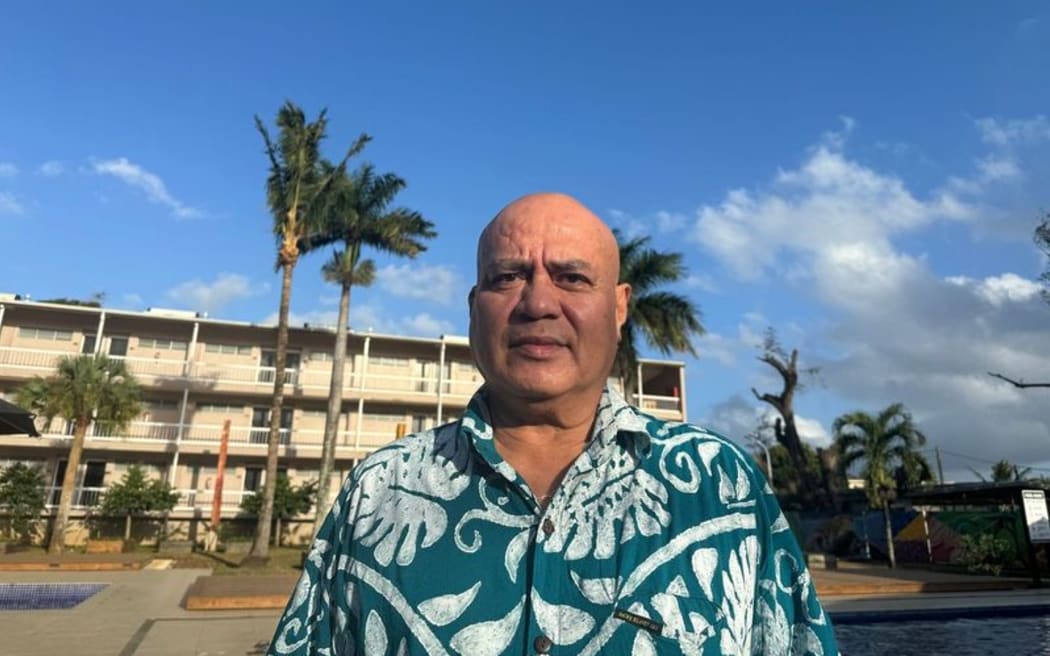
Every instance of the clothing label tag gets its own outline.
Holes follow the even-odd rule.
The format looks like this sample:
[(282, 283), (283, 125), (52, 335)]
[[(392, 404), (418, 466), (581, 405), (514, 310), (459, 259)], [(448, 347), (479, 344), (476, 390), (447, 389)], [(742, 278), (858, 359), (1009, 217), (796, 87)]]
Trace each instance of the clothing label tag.
[(615, 617), (657, 635), (662, 635), (663, 624), (642, 616), (620, 609), (615, 609), (614, 616)]

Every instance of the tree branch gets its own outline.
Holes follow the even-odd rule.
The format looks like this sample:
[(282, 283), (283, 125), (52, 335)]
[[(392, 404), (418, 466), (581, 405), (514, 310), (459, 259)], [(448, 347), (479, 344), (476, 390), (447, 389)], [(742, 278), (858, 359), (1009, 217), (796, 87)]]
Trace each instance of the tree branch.
[(1009, 383), (1018, 388), (1050, 388), (1050, 382), (1026, 383), (1010, 378), (998, 373), (988, 372), (988, 375), (1002, 380)]

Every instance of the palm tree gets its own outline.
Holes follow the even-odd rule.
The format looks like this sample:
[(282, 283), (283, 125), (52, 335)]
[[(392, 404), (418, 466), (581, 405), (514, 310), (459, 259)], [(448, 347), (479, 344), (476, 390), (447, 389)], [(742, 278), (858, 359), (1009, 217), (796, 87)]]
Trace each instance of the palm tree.
[(49, 542), (48, 552), (55, 554), (63, 552), (65, 531), (67, 525), (86, 433), (93, 422), (107, 432), (124, 430), (129, 422), (141, 413), (141, 388), (121, 360), (109, 358), (103, 355), (81, 355), (60, 357), (55, 375), (49, 378), (35, 377), (21, 386), (16, 394), (19, 403), (47, 420), (48, 424), (57, 416), (73, 424), (73, 435), (61, 488), (59, 507)]
[[(277, 113), (278, 136), (275, 142), (260, 118), (255, 116), (256, 126), (263, 138), (270, 166), (267, 182), (267, 203), (273, 215), (273, 231), (277, 244), (276, 268), (282, 270), (281, 298), (279, 307), (274, 369), (274, 381), (267, 454), (266, 481), (276, 481), (288, 336), (288, 318), (293, 271), (302, 253), (300, 248), (305, 238), (314, 231), (333, 180), (344, 173), (347, 160), (362, 149), (370, 138), (364, 134), (358, 138), (338, 165), (327, 171), (321, 166), (320, 143), (325, 137), (327, 122), (326, 113), (322, 110), (315, 121), (307, 123), (303, 110), (288, 101)], [(255, 561), (267, 559), (273, 509), (274, 484), (265, 487), (265, 496), (249, 558)]]
[(620, 282), (631, 284), (632, 293), (615, 361), (616, 374), (623, 380), (625, 396), (630, 400), (637, 390), (637, 340), (640, 332), (644, 336), (648, 345), (666, 355), (677, 351), (697, 356), (691, 337), (703, 335), (705, 331), (700, 322), (700, 309), (689, 299), (676, 293), (659, 289), (660, 284), (680, 281), (687, 273), (680, 253), (659, 252), (648, 246), (650, 237), (638, 237), (625, 241), (621, 234), (614, 230), (620, 251)]
[(365, 246), (400, 256), (413, 258), (427, 248), (422, 240), (435, 237), (434, 225), (417, 212), (403, 208), (389, 208), (390, 204), (407, 183), (394, 173), (377, 175), (371, 165), (365, 165), (353, 174), (340, 176), (333, 185), (325, 211), (325, 220), (320, 233), (308, 241), (309, 248), (314, 248), (329, 244), (338, 244), (322, 271), (325, 280), (339, 285), (341, 290), (328, 405), (324, 432), (314, 533), (320, 528), (329, 507), (329, 491), (339, 417), (342, 403), (342, 382), (346, 357), (347, 327), (351, 290), (353, 286), (367, 287), (374, 281), (376, 264), (370, 259), (361, 259), (362, 250)]
[(857, 463), (863, 463), (861, 473), (865, 481), (866, 493), (872, 507), (879, 507), (883, 510), (890, 568), (896, 565), (889, 508), (890, 502), (895, 499), (898, 488), (898, 471), (903, 468), (918, 478), (932, 479), (929, 465), (918, 450), (927, 440), (915, 424), (911, 415), (901, 403), (894, 403), (875, 416), (862, 411), (856, 411), (838, 417), (832, 425), (843, 473)]
[(990, 480), (979, 472), (971, 468), (971, 471), (976, 475), (984, 482), (1017, 482), (1025, 480), (1030, 477), (1032, 469), (1029, 467), (1021, 467), (1003, 459), (993, 464), (991, 468), (991, 473)]

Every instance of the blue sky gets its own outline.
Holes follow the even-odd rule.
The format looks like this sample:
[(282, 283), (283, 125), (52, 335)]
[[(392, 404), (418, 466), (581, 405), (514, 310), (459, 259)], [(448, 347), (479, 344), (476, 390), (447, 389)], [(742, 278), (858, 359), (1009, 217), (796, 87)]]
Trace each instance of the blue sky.
[[(401, 201), (436, 221), (440, 235), (416, 262), (379, 260), (382, 275), (374, 289), (354, 291), (353, 327), (418, 334), (464, 333), (474, 236), (503, 203), (532, 190), (560, 190), (576, 195), (616, 226), (684, 254), (692, 277), (678, 288), (701, 304), (707, 329), (700, 358), (688, 360), (689, 417), (741, 436), (762, 419), (748, 388), (772, 389), (775, 382), (756, 360), (755, 338), (770, 324), (822, 374), (797, 403), (805, 434), (820, 443), (838, 413), (904, 401), (943, 451), (946, 473), (957, 480), (1001, 457), (1050, 470), (1050, 428), (1045, 391), (1019, 392), (988, 378), (988, 369), (1033, 379), (1050, 376), (1050, 313), (1034, 283), (1046, 264), (1031, 243), (1031, 230), (1050, 203), (1045, 190), (1050, 164), (1050, 13), (1042, 2), (807, 4), (804, 11), (778, 3), (715, 8), (682, 3), (399, 3), (395, 6), (255, 3), (250, 13), (237, 4), (129, 3), (8, 4), (0, 21), (0, 220), (9, 246), (0, 262), (0, 289), (41, 298), (106, 293), (108, 305), (121, 308), (184, 307), (231, 319), (263, 322), (275, 312), (279, 285), (263, 192), (266, 164), (251, 116), (270, 121), (285, 98), (331, 115), (327, 153), (334, 158), (362, 131), (375, 137), (363, 158), (408, 179)], [(297, 267), (292, 307), (298, 321), (332, 321), (336, 291), (320, 281), (321, 254)]]

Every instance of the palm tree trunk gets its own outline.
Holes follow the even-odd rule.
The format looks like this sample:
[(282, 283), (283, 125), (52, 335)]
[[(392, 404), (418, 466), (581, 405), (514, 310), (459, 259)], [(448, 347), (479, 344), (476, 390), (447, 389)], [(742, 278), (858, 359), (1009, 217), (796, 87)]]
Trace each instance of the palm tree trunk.
[(889, 567), (894, 568), (896, 564), (890, 511), (889, 506), (889, 500), (883, 499), (883, 509), (885, 528), (887, 543), (887, 551), (889, 562)]
[(334, 455), (338, 429), (338, 425), (342, 402), (343, 380), (347, 347), (347, 327), (351, 288), (350, 284), (343, 284), (341, 291), (329, 395), (323, 441), (316, 501), (316, 512), (313, 533), (317, 534), (329, 510), (330, 479), (334, 465)]
[(268, 439), (266, 477), (264, 487), (264, 497), (257, 524), (255, 537), (249, 557), (264, 560), (268, 557), (277, 473), (281, 420), (283, 405), (284, 372), (286, 363), (288, 342), (288, 326), (290, 299), (294, 261), (285, 261), (283, 265), (283, 278), (279, 312), (274, 377), (274, 386)]
[(126, 515), (124, 538), (125, 542), (130, 541), (131, 537), (132, 517), (130, 513)]
[(50, 538), (48, 552), (52, 554), (59, 554), (63, 552), (65, 545), (65, 533), (75, 490), (76, 479), (82, 455), (85, 436), (90, 423), (89, 418), (81, 417), (75, 420), (73, 438), (69, 453), (61, 489), (59, 507)]

